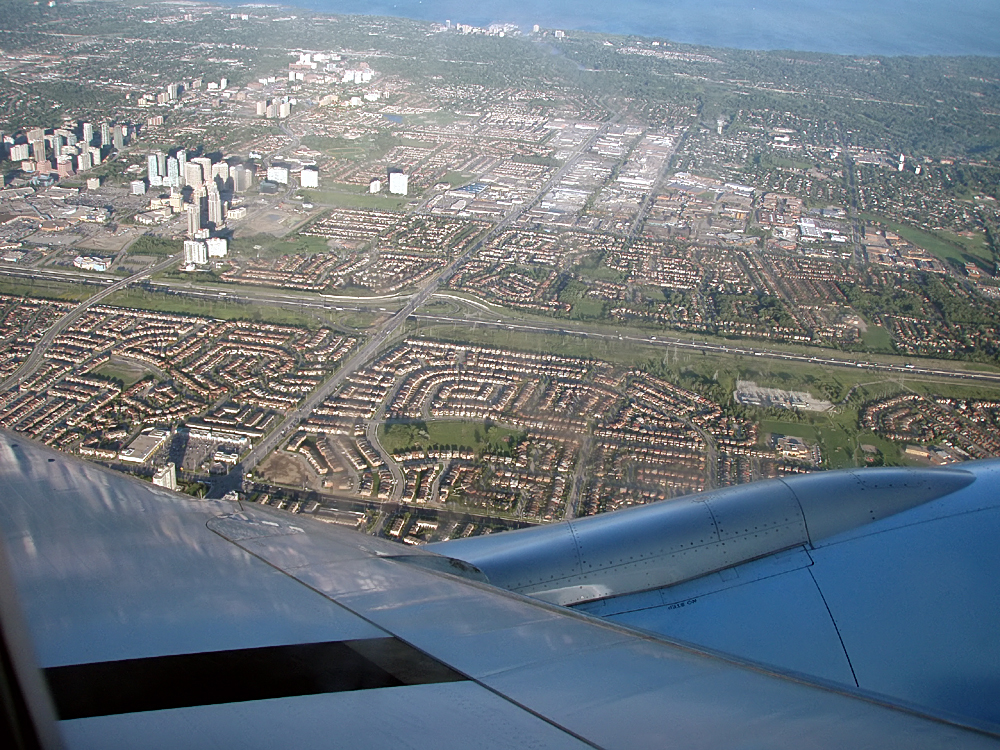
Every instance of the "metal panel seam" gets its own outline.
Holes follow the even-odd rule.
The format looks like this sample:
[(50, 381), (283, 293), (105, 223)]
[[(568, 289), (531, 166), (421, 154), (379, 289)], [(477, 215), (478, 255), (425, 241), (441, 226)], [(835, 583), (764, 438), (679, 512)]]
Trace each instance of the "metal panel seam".
[[(358, 611), (346, 606), (317, 588), (305, 582), (256, 553), (247, 549), (237, 542), (229, 539), (217, 532), (213, 531), (221, 538), (259, 560), (317, 594), (343, 608), (374, 627), (401, 641), (415, 650), (432, 658), (436, 658), (398, 634), (388, 630)], [(470, 681), (507, 702), (515, 706), (564, 733), (597, 750), (607, 750), (601, 746), (569, 729), (529, 707), (524, 705), (451, 664), (441, 662)], [(434, 571), (427, 571), (432, 575), (447, 575)]]

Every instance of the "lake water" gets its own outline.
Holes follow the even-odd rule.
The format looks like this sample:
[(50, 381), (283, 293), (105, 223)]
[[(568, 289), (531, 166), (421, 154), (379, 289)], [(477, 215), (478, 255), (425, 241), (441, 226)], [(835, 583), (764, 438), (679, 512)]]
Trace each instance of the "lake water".
[(399, 16), (438, 22), (450, 21), (482, 26), (495, 22), (519, 24), (526, 32), (535, 23), (544, 28), (580, 29), (588, 31), (640, 35), (694, 44), (751, 49), (789, 49), (847, 54), (919, 55), (977, 55), (1000, 56), (1000, 0), (742, 0), (621, 0), (612, 3), (593, 0), (482, 0), (472, 3), (462, 0), (290, 0), (290, 4), (325, 12)]

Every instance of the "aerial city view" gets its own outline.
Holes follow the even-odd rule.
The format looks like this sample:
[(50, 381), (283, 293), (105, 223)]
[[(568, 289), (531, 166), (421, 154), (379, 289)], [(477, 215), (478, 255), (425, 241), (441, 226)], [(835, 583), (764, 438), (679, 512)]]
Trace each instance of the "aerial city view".
[(223, 7), (200, 2), (5, 2), (0, 5), (0, 425), (63, 451), (193, 496), (235, 497), (415, 545), (586, 516), (763, 479), (848, 467), (945, 465), (1000, 455), (1000, 65), (991, 57), (899, 57), (711, 48), (646, 37), (521, 25), (337, 15), (264, 5)]
[(193, 0), (0, 0), (0, 746), (26, 750), (549, 749), (997, 748), (1000, 744), (1000, 42), (997, 0), (480, 0), (293, 0), (294, 5)]

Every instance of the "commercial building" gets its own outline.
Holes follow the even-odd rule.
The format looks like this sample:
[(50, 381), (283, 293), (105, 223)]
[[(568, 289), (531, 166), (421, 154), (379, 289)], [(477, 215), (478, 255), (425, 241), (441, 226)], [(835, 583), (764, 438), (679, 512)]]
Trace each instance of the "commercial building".
[(242, 165), (238, 165), (230, 170), (234, 183), (234, 190), (237, 192), (244, 192), (249, 190), (253, 184), (253, 170)]
[(169, 436), (169, 431), (158, 429), (152, 429), (142, 433), (117, 455), (120, 460), (135, 463), (145, 463), (165, 442)]
[(389, 174), (389, 190), (390, 194), (401, 195), (407, 195), (408, 191), (408, 175), (400, 171), (391, 171)]
[(209, 182), (207, 192), (208, 216), (209, 223), (218, 226), (222, 225), (224, 220), (223, 209), (220, 193), (214, 182)]
[(277, 183), (288, 185), (288, 168), (280, 166), (270, 166), (267, 170), (267, 180)]
[(318, 169), (311, 167), (307, 167), (302, 169), (300, 181), (303, 188), (318, 188), (319, 184), (319, 173)]
[(155, 472), (152, 480), (152, 484), (172, 490), (177, 490), (176, 470), (174, 462), (169, 462)]
[(201, 216), (200, 205), (192, 203), (187, 205), (186, 208), (188, 222), (187, 229), (189, 236), (194, 237), (201, 228)]
[(208, 259), (206, 242), (196, 240), (186, 240), (183, 245), (184, 261), (186, 264), (205, 265)]
[(206, 240), (207, 254), (209, 258), (219, 258), (227, 256), (228, 242), (225, 238), (210, 238)]

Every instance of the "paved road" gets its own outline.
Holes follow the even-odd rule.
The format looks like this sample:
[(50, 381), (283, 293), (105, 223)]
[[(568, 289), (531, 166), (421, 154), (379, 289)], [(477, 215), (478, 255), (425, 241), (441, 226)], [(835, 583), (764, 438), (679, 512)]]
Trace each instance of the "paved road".
[(49, 328), (37, 344), (28, 358), (9, 378), (0, 385), (0, 392), (4, 392), (18, 385), (24, 379), (31, 376), (41, 363), (47, 350), (58, 335), (81, 316), (86, 310), (120, 290), (138, 281), (145, 279), (179, 261), (180, 254), (168, 258), (131, 276), (111, 284), (93, 295), (65, 315)]
[(617, 120), (617, 115), (595, 132), (574, 151), (562, 166), (539, 189), (531, 202), (514, 208), (469, 248), (426, 282), (420, 290), (410, 297), (406, 304), (378, 327), (372, 337), (342, 365), (335, 375), (308, 396), (301, 405), (287, 415), (283, 422), (251, 450), (228, 474), (213, 485), (210, 496), (219, 497), (229, 491), (242, 489), (244, 475), (250, 472), (322, 402), (340, 388), (346, 379), (376, 356), (410, 316), (434, 294), (442, 283), (447, 281), (462, 264), (477, 251), (504, 231), (524, 213), (534, 207), (551, 188), (574, 166), (576, 162)]

